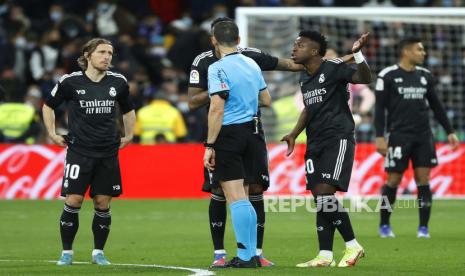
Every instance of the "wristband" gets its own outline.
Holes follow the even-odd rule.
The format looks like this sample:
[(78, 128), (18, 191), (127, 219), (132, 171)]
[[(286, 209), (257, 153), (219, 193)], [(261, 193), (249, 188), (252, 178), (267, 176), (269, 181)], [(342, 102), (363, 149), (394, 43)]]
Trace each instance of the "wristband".
[(207, 148), (213, 148), (214, 144), (212, 143), (210, 143), (204, 142), (204, 147)]
[(355, 60), (356, 64), (359, 64), (364, 62), (365, 60), (365, 59), (361, 51), (356, 51), (358, 52), (353, 53), (353, 56)]

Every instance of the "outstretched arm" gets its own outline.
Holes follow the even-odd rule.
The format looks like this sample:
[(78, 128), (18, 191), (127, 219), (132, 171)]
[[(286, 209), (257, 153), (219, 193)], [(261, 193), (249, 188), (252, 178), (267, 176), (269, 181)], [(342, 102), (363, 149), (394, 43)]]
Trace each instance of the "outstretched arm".
[(357, 65), (357, 69), (353, 76), (352, 77), (352, 82), (355, 83), (361, 83), (366, 84), (370, 83), (372, 78), (371, 76), (371, 72), (370, 68), (366, 62), (361, 51), (363, 47), (367, 42), (369, 33), (366, 33), (361, 35), (361, 36), (358, 40), (354, 42), (352, 49), (355, 61)]

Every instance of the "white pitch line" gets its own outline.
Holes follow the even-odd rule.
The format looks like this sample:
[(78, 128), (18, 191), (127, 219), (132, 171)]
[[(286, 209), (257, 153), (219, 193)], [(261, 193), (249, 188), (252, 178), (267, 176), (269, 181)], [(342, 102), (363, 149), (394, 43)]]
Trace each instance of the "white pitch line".
[[(184, 267), (170, 266), (166, 266), (154, 264), (122, 264), (112, 263), (112, 265), (117, 266), (124, 266), (145, 267), (161, 268), (165, 269), (186, 270), (191, 272), (195, 273), (188, 276), (206, 276), (215, 275), (215, 273), (211, 271), (202, 269)], [(0, 259), (0, 262), (39, 262), (56, 263), (56, 260), (4, 260)], [(83, 262), (73, 261), (73, 264), (92, 264), (89, 262)]]

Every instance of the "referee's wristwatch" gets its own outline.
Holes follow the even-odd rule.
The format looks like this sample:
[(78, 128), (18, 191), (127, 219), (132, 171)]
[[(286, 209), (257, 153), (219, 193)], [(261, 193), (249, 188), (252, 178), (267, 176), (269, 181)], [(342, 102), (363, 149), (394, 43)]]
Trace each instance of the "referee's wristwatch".
[(213, 148), (214, 146), (214, 144), (212, 143), (204, 142), (204, 147), (207, 148)]

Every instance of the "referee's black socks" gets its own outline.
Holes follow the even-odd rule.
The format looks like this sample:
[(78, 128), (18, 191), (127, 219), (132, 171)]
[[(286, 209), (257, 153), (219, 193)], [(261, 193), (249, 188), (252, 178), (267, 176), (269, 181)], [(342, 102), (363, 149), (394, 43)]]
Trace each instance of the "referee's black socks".
[(80, 207), (74, 207), (70, 206), (65, 203), (64, 208), (62, 214), (60, 218), (60, 232), (63, 248), (63, 250), (71, 250), (73, 242), (79, 227), (79, 215)]
[(381, 204), (380, 215), (381, 219), (380, 221), (380, 225), (389, 225), (390, 223), (390, 216), (393, 210), (394, 204), (396, 199), (397, 187), (393, 188), (391, 187), (386, 184), (382, 188), (382, 193)]
[(427, 227), (428, 225), (429, 220), (431, 212), (432, 202), (432, 192), (431, 192), (429, 184), (425, 185), (420, 185), (417, 187), (418, 191), (419, 214), (419, 221), (420, 219), (419, 227), (423, 226)]
[(226, 199), (223, 195), (213, 194), (212, 192), (209, 207), (209, 214), (210, 228), (212, 239), (214, 246), (214, 250), (224, 250), (224, 238), (226, 221), (227, 217)]
[(94, 249), (103, 250), (108, 237), (110, 231), (111, 219), (111, 214), (110, 209), (99, 209), (95, 208), (94, 218), (92, 225), (92, 229), (94, 237)]
[(257, 245), (256, 245), (258, 252), (262, 249), (264, 237), (265, 223), (265, 215), (264, 204), (263, 193), (259, 193), (261, 194), (253, 194), (249, 195), (249, 200), (251, 203), (257, 215)]

